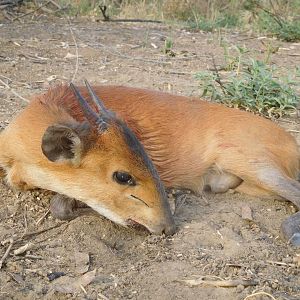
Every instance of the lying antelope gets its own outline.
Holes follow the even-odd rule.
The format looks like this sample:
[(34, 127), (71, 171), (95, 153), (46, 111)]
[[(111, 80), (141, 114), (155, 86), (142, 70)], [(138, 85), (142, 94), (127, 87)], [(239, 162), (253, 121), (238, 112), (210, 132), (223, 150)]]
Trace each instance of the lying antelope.
[[(85, 84), (97, 108), (97, 114), (81, 96), (75, 86), (71, 85), (73, 92), (67, 88), (59, 88), (33, 100), (24, 111), (20, 113), (0, 135), (0, 165), (6, 174), (6, 180), (13, 188), (22, 189), (40, 188), (50, 190), (82, 201), (99, 213), (115, 222), (125, 226), (143, 225), (151, 232), (159, 234), (174, 234), (175, 227), (164, 187), (152, 162), (147, 155), (143, 147), (129, 127), (111, 111), (106, 109), (102, 102), (96, 97), (88, 83)], [(66, 102), (61, 97), (60, 92), (68, 90), (73, 98)], [(59, 214), (67, 212), (68, 206), (57, 207), (54, 201)]]
[[(61, 86), (53, 89), (44, 95), (36, 97), (30, 104), (1, 135), (1, 141), (5, 141), (6, 146), (1, 146), (0, 163), (8, 173), (8, 180), (13, 186), (16, 182), (49, 189), (83, 201), (99, 212), (123, 225), (127, 219), (140, 223), (153, 232), (162, 231), (163, 226), (158, 226), (160, 230), (153, 231), (148, 224), (168, 224), (171, 233), (174, 229), (161, 185), (151, 163), (143, 151), (144, 162), (151, 171), (143, 175), (143, 181), (151, 177), (152, 185), (136, 184), (141, 188), (157, 193), (155, 197), (137, 196), (147, 202), (144, 206), (157, 207), (150, 218), (145, 217), (144, 210), (135, 211), (135, 218), (130, 216), (132, 200), (123, 201), (126, 196), (115, 199), (115, 192), (110, 184), (112, 170), (122, 170), (131, 175), (132, 180), (136, 182), (135, 157), (128, 154), (128, 143), (116, 139), (108, 129), (107, 140), (105, 134), (100, 134), (101, 138), (86, 134), (91, 130), (84, 119), (92, 123), (82, 112), (82, 108), (86, 111), (84, 99), (88, 99), (93, 111), (99, 112), (107, 125), (110, 119), (117, 120), (127, 131), (129, 127), (141, 143), (152, 160), (165, 186), (189, 189), (198, 194), (208, 189), (215, 193), (223, 193), (231, 189), (258, 197), (271, 198), (282, 198), (290, 201), (300, 208), (300, 184), (296, 179), (299, 172), (299, 154), (298, 147), (293, 137), (273, 122), (246, 112), (228, 108), (218, 104), (149, 90), (115, 86), (94, 86), (95, 95), (89, 87), (93, 100), (97, 95), (103, 100), (97, 106), (90, 100), (87, 89), (80, 87), (80, 94), (66, 86)], [(50, 153), (52, 148), (56, 149), (56, 131), (74, 121), (75, 125), (67, 125), (68, 148), (74, 156), (57, 155), (55, 161)], [(300, 214), (297, 213), (286, 220), (282, 226), (284, 236), (296, 244), (300, 244)], [(115, 155), (119, 155), (118, 160), (114, 161), (112, 155), (105, 157), (94, 151), (94, 144), (101, 144), (98, 139), (119, 149)], [(104, 192), (103, 178), (95, 178), (93, 163), (86, 163), (90, 155), (101, 167), (111, 170), (102, 175), (107, 179)], [(76, 157), (78, 147), (83, 156), (82, 161)], [(105, 110), (104, 105), (110, 110), (116, 113), (116, 117)], [(160, 222), (151, 219), (157, 212)], [(12, 180), (10, 174), (16, 174), (17, 180)], [(90, 184), (82, 188), (77, 188), (85, 182)], [(101, 190), (102, 195), (96, 194), (93, 189)], [(28, 135), (32, 137), (31, 141), (24, 139)], [(124, 166), (122, 160), (128, 156)], [(135, 138), (135, 143), (142, 149)], [(114, 129), (115, 135), (119, 129)]]

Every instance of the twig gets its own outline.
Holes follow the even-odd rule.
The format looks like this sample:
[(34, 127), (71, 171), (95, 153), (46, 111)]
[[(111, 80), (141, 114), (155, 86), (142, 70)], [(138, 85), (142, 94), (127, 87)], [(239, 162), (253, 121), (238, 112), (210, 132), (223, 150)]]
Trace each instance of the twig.
[(164, 73), (178, 75), (193, 75), (193, 73), (189, 72), (178, 71), (172, 70), (164, 70)]
[(283, 23), (281, 18), (277, 15), (266, 9), (263, 5), (259, 4), (259, 1), (255, 1), (255, 3), (256, 7), (262, 10), (269, 15), (273, 17), (274, 20), (278, 23), (281, 28), (283, 27)]
[(104, 20), (105, 21), (109, 21), (109, 16), (106, 15), (106, 12), (107, 6), (103, 5), (99, 5), (99, 8), (103, 16)]
[(98, 292), (98, 296), (102, 299), (105, 300), (109, 300), (109, 298), (108, 298), (104, 295), (102, 293)]
[(87, 291), (85, 290), (84, 286), (80, 284), (80, 287), (82, 291), (83, 291), (85, 295), (87, 295)]
[(266, 262), (270, 264), (282, 266), (296, 267), (296, 265), (294, 264), (287, 263), (276, 261), (267, 260)]
[(28, 228), (27, 215), (27, 205), (25, 205), (24, 214), (24, 220), (25, 232), (26, 232)]
[(180, 196), (175, 198), (175, 209), (173, 215), (175, 216), (183, 205), (184, 205), (187, 199), (187, 195), (182, 195)]
[(63, 223), (59, 223), (53, 226), (43, 229), (31, 232), (26, 233), (22, 235), (21, 239), (30, 237), (36, 235), (40, 234), (45, 232), (56, 228), (61, 226), (65, 224), (68, 224), (68, 222), (61, 222)]
[(0, 270), (2, 267), (3, 263), (9, 254), (13, 245), (14, 241), (11, 237), (9, 240), (8, 238), (8, 241), (10, 244), (7, 249), (0, 261)]
[(249, 295), (244, 298), (244, 300), (247, 300), (253, 297), (260, 295), (264, 295), (269, 297), (273, 300), (275, 300), (277, 299), (270, 294), (262, 291), (263, 292), (257, 292), (253, 294)]
[(29, 103), (29, 100), (23, 97), (16, 92), (7, 84), (1, 79), (0, 78), (0, 83), (1, 83), (8, 89), (16, 96), (23, 100), (24, 102)]
[(61, 10), (62, 8), (60, 5), (53, 0), (48, 1), (55, 6), (56, 6), (58, 10)]
[(156, 20), (138, 19), (111, 19), (106, 13), (107, 7), (104, 5), (99, 5), (99, 7), (104, 19), (103, 20), (103, 21), (108, 22), (137, 22), (142, 23), (146, 22), (151, 23), (163, 23), (162, 21)]
[(78, 47), (77, 43), (73, 30), (71, 26), (71, 23), (68, 17), (67, 18), (69, 24), (69, 28), (73, 41), (75, 45), (76, 57), (76, 64), (74, 73), (72, 77), (71, 82), (73, 82), (74, 81), (76, 76), (78, 72), (79, 64), (79, 58)]
[(220, 86), (224, 95), (228, 94), (227, 93), (227, 92), (221, 80), (221, 79), (218, 68), (217, 68), (215, 60), (214, 55), (212, 55), (212, 59), (214, 70), (215, 76), (216, 74), (216, 78), (215, 80)]
[(253, 286), (258, 284), (258, 281), (254, 280), (235, 279), (231, 280), (206, 280), (206, 278), (207, 277), (203, 276), (197, 279), (183, 280), (179, 280), (179, 282), (183, 282), (186, 283), (191, 286), (205, 285), (209, 285), (217, 287), (235, 287), (239, 285), (248, 286)]
[(14, 21), (24, 17), (30, 14), (34, 13), (39, 10), (43, 7), (47, 6), (50, 2), (51, 4), (51, 1), (47, 1), (46, 3), (42, 4), (37, 8), (24, 14), (20, 16), (18, 16), (12, 19), (12, 22), (14, 22)]
[(36, 221), (36, 225), (39, 225), (46, 217), (50, 212), (49, 208), (44, 214), (42, 217), (41, 217)]

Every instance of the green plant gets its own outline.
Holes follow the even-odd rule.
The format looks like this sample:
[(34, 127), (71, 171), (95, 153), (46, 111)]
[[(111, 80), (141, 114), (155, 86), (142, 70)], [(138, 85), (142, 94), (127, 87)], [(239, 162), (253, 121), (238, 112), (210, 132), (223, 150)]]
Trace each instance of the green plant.
[(241, 66), (244, 54), (248, 53), (250, 51), (245, 47), (237, 46), (233, 46), (232, 48), (237, 54), (235, 55), (231, 54), (229, 50), (229, 46), (228, 43), (223, 40), (221, 40), (220, 45), (223, 49), (224, 53), (225, 65), (223, 68), (224, 70), (229, 71), (236, 70), (236, 71), (238, 75)]
[(251, 59), (243, 65), (238, 74), (236, 71), (230, 73), (227, 79), (222, 79), (218, 71), (212, 72), (200, 72), (196, 74), (196, 78), (200, 80), (200, 85), (203, 91), (202, 96), (208, 97), (212, 100), (229, 106), (243, 109), (264, 115), (268, 117), (279, 117), (283, 115), (288, 114), (295, 109), (300, 98), (292, 87), (296, 83), (289, 78), (285, 78), (285, 80), (279, 81), (274, 78), (275, 67), (271, 67), (260, 61)]
[(231, 28), (235, 27), (239, 24), (239, 20), (238, 16), (230, 14), (219, 15), (217, 18), (211, 20), (207, 18), (201, 17), (194, 13), (194, 18), (188, 22), (189, 26), (194, 29), (199, 29), (207, 32), (211, 32), (217, 29), (222, 28)]
[(163, 49), (163, 53), (172, 57), (176, 55), (172, 48), (173, 48), (173, 43), (172, 39), (168, 38), (166, 38)]
[(251, 11), (256, 17), (256, 26), (259, 31), (269, 33), (277, 37), (282, 40), (290, 42), (296, 41), (300, 40), (300, 21), (287, 16), (286, 11), (280, 12), (279, 7), (276, 11), (274, 1), (270, 0), (270, 7), (265, 7), (261, 1), (253, 0), (247, 0), (244, 5), (244, 9)]
[(266, 12), (262, 12), (258, 14), (258, 18), (257, 25), (260, 31), (270, 33), (275, 36), (282, 40), (290, 42), (292, 42), (300, 40), (300, 22), (298, 21), (286, 20), (282, 20), (278, 21), (279, 19), (275, 20), (273, 16), (266, 13)]

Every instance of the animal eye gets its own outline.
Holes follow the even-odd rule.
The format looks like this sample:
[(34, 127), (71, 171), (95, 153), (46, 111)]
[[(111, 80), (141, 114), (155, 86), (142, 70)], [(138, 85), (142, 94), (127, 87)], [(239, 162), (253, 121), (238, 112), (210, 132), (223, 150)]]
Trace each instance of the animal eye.
[(135, 186), (136, 184), (132, 176), (126, 172), (116, 171), (113, 175), (113, 179), (119, 184), (126, 185)]

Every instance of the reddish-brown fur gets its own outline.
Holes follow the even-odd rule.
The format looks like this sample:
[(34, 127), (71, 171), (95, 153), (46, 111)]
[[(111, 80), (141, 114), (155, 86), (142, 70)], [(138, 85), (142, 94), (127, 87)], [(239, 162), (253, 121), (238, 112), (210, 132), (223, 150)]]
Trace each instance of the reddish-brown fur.
[[(275, 196), (289, 200), (300, 208), (300, 186), (296, 179), (299, 172), (299, 154), (298, 147), (293, 137), (275, 123), (253, 114), (230, 108), (217, 104), (190, 98), (149, 90), (117, 86), (98, 86), (93, 89), (108, 108), (115, 112), (117, 116), (124, 120), (144, 146), (147, 152), (154, 163), (165, 185), (169, 187), (186, 188), (198, 193), (207, 187), (216, 192), (225, 192), (230, 188), (256, 196)], [(40, 127), (41, 120), (36, 121), (37, 114), (44, 113), (45, 119), (58, 118), (57, 114), (49, 115), (46, 111), (42, 112), (39, 103), (45, 103), (54, 107), (61, 107), (75, 119), (82, 123), (84, 117), (69, 87), (61, 86), (35, 98), (16, 122), (22, 124), (31, 124), (25, 128)], [(22, 147), (26, 147), (36, 156), (33, 147), (39, 141), (25, 138), (24, 145), (18, 145), (18, 153)], [(34, 132), (25, 132), (20, 129), (13, 132), (24, 137), (33, 136)], [(23, 158), (42, 163), (42, 157)], [(82, 95), (88, 98), (86, 90), (81, 88)], [(11, 148), (11, 158), (18, 156)], [(42, 168), (50, 168), (46, 163)], [(88, 172), (85, 178), (88, 182)], [(95, 160), (100, 159), (95, 156)]]
[[(266, 194), (278, 194), (263, 184), (258, 184), (257, 172), (262, 166), (280, 169), (286, 176), (296, 179), (299, 171), (299, 156), (298, 147), (294, 138), (283, 129), (274, 123), (264, 118), (239, 110), (228, 108), (222, 105), (185, 97), (155, 91), (118, 86), (101, 86), (93, 88), (107, 107), (111, 109), (126, 122), (143, 144), (157, 168), (162, 179), (166, 186), (189, 188), (196, 192), (201, 190), (203, 183), (203, 175), (210, 172), (226, 171), (241, 177), (244, 181), (237, 189), (241, 191), (245, 190), (249, 194), (257, 195)], [(83, 116), (72, 94), (66, 86), (53, 90), (41, 99), (45, 101), (62, 105), (69, 109), (75, 118), (82, 120)], [(82, 94), (87, 97), (86, 91), (82, 88)]]

